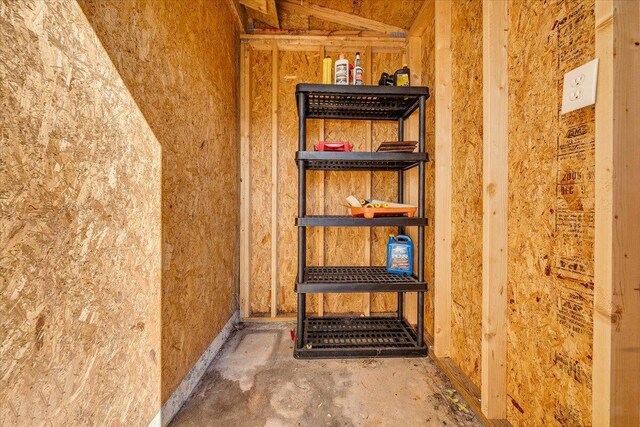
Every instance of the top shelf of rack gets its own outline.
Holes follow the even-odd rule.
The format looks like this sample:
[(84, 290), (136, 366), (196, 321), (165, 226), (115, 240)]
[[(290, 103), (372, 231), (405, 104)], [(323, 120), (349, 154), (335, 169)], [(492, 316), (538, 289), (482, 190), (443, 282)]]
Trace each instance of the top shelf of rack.
[[(407, 87), (357, 85), (298, 84), (296, 88), (296, 94), (304, 94), (304, 110), (306, 118), (359, 120), (383, 120), (396, 121), (401, 118), (407, 118), (418, 108), (420, 97), (429, 98), (429, 91), (428, 87), (411, 86)], [(298, 105), (298, 109), (302, 106)]]

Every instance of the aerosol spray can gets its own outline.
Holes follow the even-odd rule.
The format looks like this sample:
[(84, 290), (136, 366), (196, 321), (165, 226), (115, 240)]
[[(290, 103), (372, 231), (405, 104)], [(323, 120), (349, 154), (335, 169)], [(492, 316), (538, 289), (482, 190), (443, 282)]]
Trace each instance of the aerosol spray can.
[(356, 52), (355, 60), (354, 75), (354, 84), (357, 85), (363, 85), (363, 69), (361, 66), (360, 52)]

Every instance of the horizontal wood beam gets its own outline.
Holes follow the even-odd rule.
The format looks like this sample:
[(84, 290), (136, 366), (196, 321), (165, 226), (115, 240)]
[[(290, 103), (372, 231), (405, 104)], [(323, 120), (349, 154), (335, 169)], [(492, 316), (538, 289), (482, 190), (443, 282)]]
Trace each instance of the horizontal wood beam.
[(410, 28), (409, 33), (410, 36), (415, 36), (419, 37), (423, 35), (427, 28), (434, 26), (435, 12), (435, 0), (424, 0), (421, 8), (413, 22)]
[(258, 29), (253, 29), (249, 34), (258, 35), (264, 35), (277, 37), (282, 36), (343, 36), (388, 38), (387, 34), (382, 32), (366, 30), (302, 30), (272, 29), (266, 29), (260, 28)]
[(370, 46), (373, 52), (400, 52), (405, 50), (406, 46), (406, 39), (402, 38), (376, 37), (332, 36), (309, 36), (283, 35), (277, 36), (261, 34), (243, 34), (241, 38), (242, 43), (250, 44), (252, 50), (272, 50), (273, 43), (277, 43), (279, 50), (284, 51), (305, 51), (318, 50), (320, 46), (324, 46), (327, 52), (333, 52), (341, 50), (358, 49)]
[(310, 44), (308, 43), (325, 44), (342, 43), (346, 42), (355, 44), (359, 43), (363, 44), (374, 43), (383, 43), (396, 44), (401, 46), (405, 46), (407, 42), (406, 38), (401, 38), (382, 36), (371, 36), (363, 37), (348, 35), (331, 35), (327, 36), (323, 35), (282, 35), (260, 34), (241, 34), (241, 41), (253, 41), (264, 40), (262, 41), (285, 40), (294, 43), (301, 43)]
[(286, 0), (278, 0), (278, 7), (282, 10), (291, 13), (310, 16), (323, 20), (343, 25), (352, 28), (390, 33), (406, 34), (406, 30), (402, 28), (366, 18), (317, 5), (309, 3), (302, 4), (298, 1)]

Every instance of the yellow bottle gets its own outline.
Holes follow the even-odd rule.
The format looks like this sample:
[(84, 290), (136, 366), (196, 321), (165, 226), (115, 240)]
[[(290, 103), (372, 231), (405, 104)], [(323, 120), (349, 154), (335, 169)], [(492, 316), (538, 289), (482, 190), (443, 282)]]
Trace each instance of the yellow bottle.
[(331, 57), (327, 56), (323, 59), (323, 68), (322, 83), (325, 84), (331, 84), (332, 82), (332, 61)]

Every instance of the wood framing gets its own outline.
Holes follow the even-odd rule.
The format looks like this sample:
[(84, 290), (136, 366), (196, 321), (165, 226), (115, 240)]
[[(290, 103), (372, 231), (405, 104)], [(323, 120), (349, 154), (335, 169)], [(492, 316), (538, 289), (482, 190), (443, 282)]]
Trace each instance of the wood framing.
[(241, 50), (240, 97), (240, 131), (241, 135), (240, 144), (240, 263), (240, 307), (241, 317), (248, 317), (250, 313), (250, 280), (251, 268), (250, 261), (251, 257), (250, 230), (250, 202), (251, 198), (250, 191), (250, 146), (249, 142), (250, 89), (249, 69), (250, 49), (242, 43)]
[(449, 357), (451, 345), (451, 239), (452, 155), (452, 141), (451, 62), (451, 0), (442, 0), (435, 3), (435, 44), (436, 48), (435, 59), (435, 129), (436, 134), (435, 157), (436, 161), (435, 176), (435, 216), (434, 221), (435, 235), (434, 334), (434, 350), (437, 357)]
[(600, 58), (596, 111), (596, 174), (594, 324), (592, 398), (593, 426), (640, 426), (640, 230), (637, 225), (640, 214), (640, 145), (638, 139), (640, 132), (640, 84), (637, 71), (640, 67), (640, 8), (637, 2), (618, 0), (602, 0), (596, 2), (596, 57)]
[(415, 36), (420, 37), (434, 20), (435, 6), (435, 0), (424, 0), (424, 1), (420, 10), (409, 30), (409, 36)]
[(484, 425), (494, 427), (511, 427), (511, 425), (506, 419), (489, 419), (482, 414), (481, 407), (480, 390), (460, 369), (451, 358), (440, 358), (434, 355), (433, 342), (433, 338), (427, 334), (425, 337), (430, 353), (430, 357), (434, 360), (436, 364), (452, 383), (455, 388), (468, 404), (473, 411)]
[(406, 38), (378, 37), (374, 36), (366, 37), (362, 37), (347, 35), (343, 36), (297, 35), (280, 35), (258, 34), (244, 34), (240, 36), (242, 41), (251, 43), (252, 49), (257, 50), (272, 50), (274, 40), (280, 51), (290, 51), (300, 50), (304, 51), (317, 50), (320, 46), (324, 46), (326, 51), (338, 51), (342, 49), (353, 48), (361, 48), (364, 46), (371, 46), (372, 52), (396, 52), (404, 50), (406, 45)]
[(241, 5), (239, 0), (226, 0), (226, 1), (236, 20), (239, 26), (241, 32), (246, 31), (247, 27), (247, 14), (245, 10)]
[[(244, 307), (242, 318), (281, 319), (295, 311), (294, 278), (291, 274), (289, 248), (296, 246), (291, 239), (295, 206), (291, 202), (291, 187), (287, 185), (293, 164), (283, 153), (292, 150), (292, 136), (296, 131), (296, 107), (293, 95), (296, 83), (303, 81), (319, 82), (322, 74), (321, 59), (326, 55), (336, 58), (340, 48), (346, 40), (351, 48), (345, 51), (352, 55), (357, 50), (361, 51), (366, 81), (372, 81), (381, 70), (390, 70), (401, 63), (400, 56), (407, 46), (397, 44), (399, 39), (377, 38), (360, 40), (346, 37), (326, 38), (303, 41), (299, 49), (281, 49), (290, 38), (277, 36), (265, 37), (242, 36), (244, 50), (251, 53), (250, 62), (243, 66), (242, 82), (249, 78), (247, 85), (249, 119), (242, 131), (249, 139), (244, 155), (248, 159), (250, 172), (243, 169), (242, 174), (252, 178), (249, 185), (241, 184), (249, 198), (243, 208), (248, 216), (249, 231), (248, 244), (252, 258), (243, 261), (254, 276), (242, 278), (241, 301)], [(337, 314), (348, 307), (349, 312), (376, 313), (386, 312), (393, 299), (365, 294), (355, 294), (350, 299), (334, 294), (316, 294), (308, 296), (308, 309), (321, 315), (329, 312)], [(387, 131), (376, 137), (376, 125), (357, 122), (338, 127), (334, 124), (312, 121), (307, 129), (310, 142), (337, 137), (335, 132), (341, 132), (339, 137), (359, 141), (361, 150), (370, 149)], [(326, 193), (329, 187), (335, 188), (344, 174), (334, 176), (314, 170), (309, 189), (314, 195), (309, 201), (313, 214), (332, 214), (341, 212), (341, 197)], [(337, 236), (324, 228), (317, 228), (308, 235), (309, 265), (322, 265), (328, 262), (340, 262), (340, 255), (329, 252)], [(380, 263), (380, 237), (372, 233), (367, 237), (362, 230), (349, 229), (359, 237), (353, 240), (353, 253), (359, 253), (359, 263)], [(368, 176), (354, 177), (363, 195), (376, 192), (374, 179)]]
[(278, 181), (279, 177), (278, 170), (278, 74), (279, 52), (277, 44), (274, 43), (272, 49), (272, 131), (271, 158), (272, 162), (271, 189), (271, 235), (272, 239), (271, 250), (271, 308), (270, 306), (271, 317), (277, 317), (278, 297), (278, 198)]
[(251, 9), (255, 10), (261, 13), (266, 14), (268, 13), (268, 9), (267, 0), (238, 0), (239, 3), (248, 8)]
[(405, 34), (406, 30), (402, 28), (358, 16), (309, 3), (302, 4), (293, 0), (278, 0), (278, 7), (282, 10), (292, 13), (310, 16), (323, 20), (358, 29), (376, 31), (389, 34)]
[[(275, 28), (280, 28), (279, 18), (277, 9), (276, 0), (266, 0), (266, 5), (267, 9), (266, 13), (251, 8), (247, 10), (247, 14), (252, 18), (258, 20), (267, 24)], [(256, 2), (254, 0), (250, 0), (251, 4)]]
[(507, 245), (508, 163), (508, 63), (507, 41), (508, 21), (508, 7), (507, 0), (483, 1), (483, 221), (483, 241), (482, 322), (481, 406), (483, 414), (490, 419), (506, 419), (506, 398), (507, 316)]

